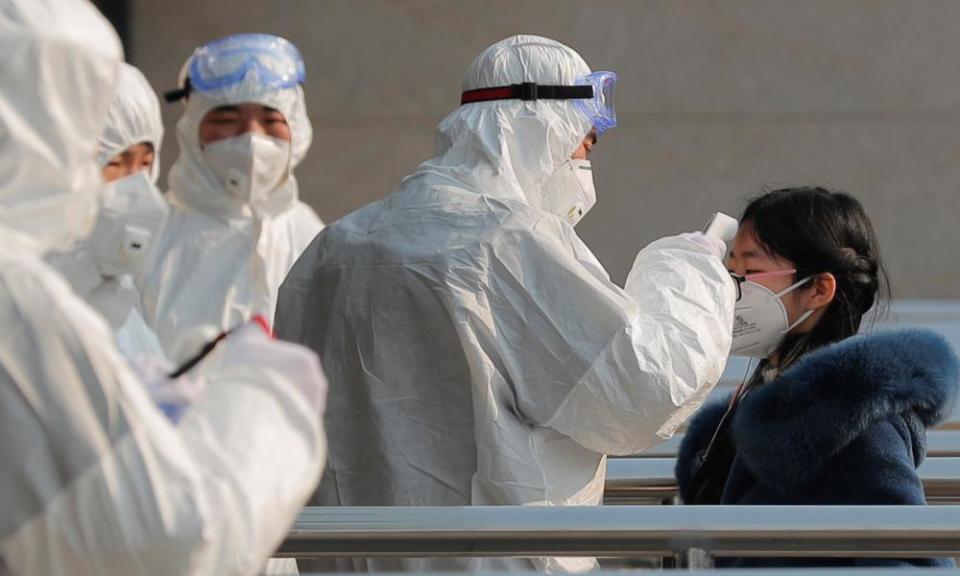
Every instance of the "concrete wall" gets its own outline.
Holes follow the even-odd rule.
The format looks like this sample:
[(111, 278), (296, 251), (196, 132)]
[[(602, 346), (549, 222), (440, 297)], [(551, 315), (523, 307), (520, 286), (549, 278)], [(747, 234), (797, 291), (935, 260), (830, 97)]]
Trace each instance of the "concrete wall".
[[(302, 195), (327, 222), (388, 193), (405, 173), (433, 153), (433, 126), (457, 104), (462, 73), (475, 55), (489, 43), (516, 32), (548, 35), (578, 48), (594, 69), (613, 69), (621, 75), (616, 102), (621, 126), (605, 135), (593, 157), (600, 203), (577, 229), (618, 281), (623, 279), (638, 248), (659, 236), (697, 228), (714, 209), (737, 214), (746, 199), (766, 189), (785, 185), (820, 184), (848, 191), (863, 200), (877, 227), (896, 297), (960, 298), (960, 263), (957, 191), (960, 183), (960, 2), (949, 0), (593, 0), (132, 0), (131, 58), (161, 91), (173, 87), (178, 70), (195, 45), (227, 33), (261, 31), (283, 35), (299, 46), (307, 60), (309, 110), (316, 131), (312, 150), (299, 171)], [(173, 126), (180, 110), (168, 105), (164, 162), (167, 167), (177, 154)]]

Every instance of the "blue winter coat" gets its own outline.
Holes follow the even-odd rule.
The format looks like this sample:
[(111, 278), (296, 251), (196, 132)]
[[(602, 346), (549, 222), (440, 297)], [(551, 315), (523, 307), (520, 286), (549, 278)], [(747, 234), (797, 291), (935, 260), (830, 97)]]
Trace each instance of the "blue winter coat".
[[(773, 381), (752, 389), (740, 402), (730, 420), (728, 443), (731, 462), (725, 481), (719, 475), (722, 494), (716, 504), (745, 505), (925, 505), (925, 495), (916, 470), (925, 457), (926, 430), (950, 415), (958, 394), (958, 359), (941, 336), (920, 329), (862, 335), (807, 354)], [(697, 453), (707, 447), (726, 409), (727, 401), (707, 406), (694, 417), (680, 447), (676, 470), (681, 495), (688, 503), (699, 488), (693, 473)], [(954, 566), (952, 559), (832, 559), (828, 558), (774, 559), (731, 558), (717, 561), (720, 566)]]

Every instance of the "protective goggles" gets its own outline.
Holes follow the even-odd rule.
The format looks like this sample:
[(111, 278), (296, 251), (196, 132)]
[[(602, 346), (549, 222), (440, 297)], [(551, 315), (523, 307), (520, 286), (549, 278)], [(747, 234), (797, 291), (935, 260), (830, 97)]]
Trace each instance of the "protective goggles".
[(305, 65), (297, 48), (285, 39), (267, 34), (238, 34), (216, 40), (196, 49), (190, 59), (185, 86), (178, 90), (166, 93), (165, 98), (170, 103), (186, 96), (192, 91), (206, 92), (225, 88), (241, 83), (251, 76), (263, 90), (278, 90), (292, 87), (305, 81)]
[(614, 103), (614, 89), (617, 82), (617, 74), (609, 71), (597, 71), (578, 78), (573, 85), (540, 85), (536, 83), (528, 82), (506, 86), (470, 90), (462, 92), (460, 105), (479, 102), (514, 99), (526, 101), (545, 100), (573, 100), (577, 109), (592, 124), (599, 134), (617, 125)]

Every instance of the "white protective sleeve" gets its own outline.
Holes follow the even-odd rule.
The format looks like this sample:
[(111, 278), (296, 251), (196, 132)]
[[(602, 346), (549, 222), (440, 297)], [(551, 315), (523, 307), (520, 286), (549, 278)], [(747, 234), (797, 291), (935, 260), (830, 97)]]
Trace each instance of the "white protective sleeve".
[(109, 327), (53, 274), (37, 274), (34, 266), (19, 267), (8, 264), (0, 275), (0, 318), (8, 328), (0, 336), (0, 440), (4, 445), (0, 525), (0, 556), (10, 573), (32, 575), (256, 574), (279, 543), (318, 482), (327, 449), (320, 416), (323, 411), (280, 372), (260, 366), (237, 363), (221, 371), (176, 428), (154, 408), (144, 389), (113, 347)]
[[(557, 300), (567, 300), (568, 315), (585, 314), (580, 325), (609, 326), (612, 334), (581, 378), (546, 423), (591, 450), (606, 454), (634, 454), (672, 436), (679, 426), (698, 409), (721, 376), (730, 350), (735, 293), (732, 281), (722, 261), (708, 249), (685, 238), (669, 237), (651, 243), (638, 254), (623, 291), (602, 277), (595, 280), (593, 303), (576, 293), (563, 294), (563, 278), (553, 283), (561, 293)], [(579, 263), (590, 269), (600, 268), (591, 253)], [(564, 263), (581, 282), (585, 277), (575, 264)]]

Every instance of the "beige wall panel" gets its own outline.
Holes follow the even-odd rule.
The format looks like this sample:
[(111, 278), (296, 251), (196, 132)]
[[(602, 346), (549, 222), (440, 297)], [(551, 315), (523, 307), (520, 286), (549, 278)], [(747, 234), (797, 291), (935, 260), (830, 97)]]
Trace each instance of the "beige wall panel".
[[(132, 57), (160, 91), (172, 87), (177, 72), (194, 45), (229, 32), (262, 31), (283, 35), (301, 47), (307, 62), (309, 111), (315, 127), (314, 147), (299, 171), (303, 196), (328, 222), (389, 192), (406, 173), (433, 153), (433, 126), (457, 104), (462, 73), (478, 51), (493, 41), (517, 32), (543, 33), (573, 45), (597, 69), (613, 69), (621, 75), (617, 104), (621, 126), (604, 138), (593, 157), (600, 203), (579, 227), (582, 235), (618, 281), (622, 280), (638, 248), (658, 236), (699, 227), (712, 210), (739, 211), (748, 197), (778, 185), (823, 184), (852, 192), (863, 201), (876, 224), (897, 297), (960, 298), (960, 232), (956, 221), (960, 215), (960, 3), (952, 0), (775, 0), (552, 1), (494, 0), (133, 0)], [(178, 106), (167, 106), (166, 166), (176, 157), (174, 129)]]

